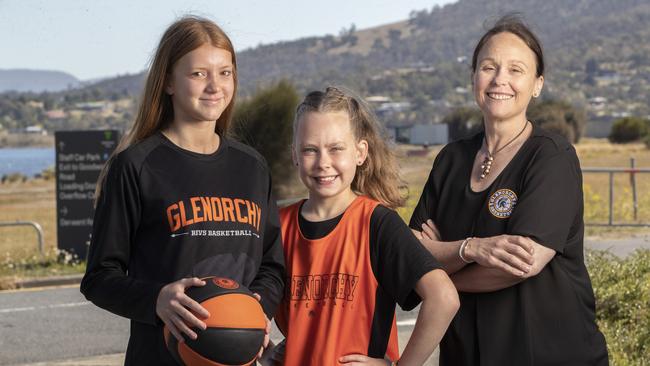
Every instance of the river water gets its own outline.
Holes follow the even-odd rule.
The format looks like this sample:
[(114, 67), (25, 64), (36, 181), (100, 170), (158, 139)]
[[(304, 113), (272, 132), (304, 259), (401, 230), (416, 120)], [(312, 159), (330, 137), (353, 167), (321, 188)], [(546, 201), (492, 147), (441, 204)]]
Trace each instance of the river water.
[(55, 153), (54, 146), (50, 148), (0, 148), (0, 177), (13, 173), (19, 173), (31, 177), (42, 172), (45, 169), (55, 166)]

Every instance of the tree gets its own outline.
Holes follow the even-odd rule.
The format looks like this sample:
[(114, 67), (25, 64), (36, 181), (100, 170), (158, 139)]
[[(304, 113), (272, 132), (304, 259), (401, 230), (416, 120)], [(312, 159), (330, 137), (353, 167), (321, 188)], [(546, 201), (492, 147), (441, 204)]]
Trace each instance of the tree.
[(429, 16), (428, 10), (424, 9), (419, 11), (417, 10), (412, 10), (409, 14), (409, 19), (408, 21), (410, 25), (413, 25), (417, 27), (422, 27), (422, 28), (426, 26)]
[(650, 129), (650, 121), (636, 117), (627, 117), (616, 120), (612, 126), (609, 137), (609, 141), (616, 143), (623, 143), (635, 141), (641, 139), (647, 135)]
[(442, 122), (448, 124), (449, 128), (449, 136), (451, 140), (456, 140), (472, 136), (482, 130), (483, 126), (483, 121), (482, 114), (479, 109), (462, 107), (456, 109), (446, 116), (444, 118)]
[(586, 115), (584, 110), (573, 106), (565, 102), (553, 100), (546, 100), (540, 103), (534, 103), (530, 105), (527, 112), (527, 116), (532, 122), (545, 129), (561, 134), (572, 143), (578, 143), (583, 134), (586, 124)]
[(257, 91), (253, 96), (246, 100), (239, 102), (236, 107), (233, 120), (233, 135), (239, 140), (253, 147), (266, 159), (271, 171), (275, 191), (289, 182), (293, 172), (290, 150), (295, 109), (299, 101), (299, 97), (293, 85), (285, 79), (278, 83)]
[(386, 47), (385, 47), (382, 39), (380, 38), (375, 38), (371, 48), (372, 51), (377, 52), (385, 52)]
[(339, 38), (340, 37), (344, 39), (347, 37), (354, 35), (354, 34), (356, 31), (356, 26), (353, 22), (350, 26), (350, 28), (348, 29), (344, 27), (340, 30), (339, 34)]
[(401, 30), (395, 29), (390, 29), (388, 34), (390, 42), (389, 43), (391, 47), (396, 47), (400, 41), (402, 33)]

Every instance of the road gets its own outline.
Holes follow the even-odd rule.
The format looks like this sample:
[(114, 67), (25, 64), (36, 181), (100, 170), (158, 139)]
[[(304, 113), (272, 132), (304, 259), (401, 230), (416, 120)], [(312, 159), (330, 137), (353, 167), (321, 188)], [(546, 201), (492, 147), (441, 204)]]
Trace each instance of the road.
[[(47, 365), (66, 366), (97, 366), (101, 365), (114, 366), (121, 365), (128, 337), (128, 321), (98, 308), (86, 301), (80, 293), (77, 286), (23, 291), (10, 291), (0, 292), (0, 365), (18, 365), (41, 366)], [(585, 243), (586, 248), (609, 250), (620, 256), (626, 256), (638, 248), (650, 248), (650, 236), (642, 235), (635, 238), (598, 240), (588, 239)], [(398, 310), (398, 326), (401, 349), (405, 346), (412, 331), (418, 311), (406, 312)], [(437, 353), (434, 354), (426, 366), (437, 366)], [(276, 341), (282, 337), (275, 328), (271, 337)]]
[(5, 365), (21, 364), (95, 355), (125, 352), (128, 329), (128, 321), (110, 314), (88, 303), (79, 292), (78, 287), (72, 287), (24, 291), (6, 292), (0, 293), (0, 364)]
[[(121, 365), (128, 338), (128, 320), (113, 315), (96, 307), (84, 299), (75, 285), (61, 288), (40, 289), (27, 291), (9, 291), (0, 293), (0, 365), (66, 365)], [(398, 324), (400, 339), (400, 346), (404, 347), (413, 328), (417, 312), (405, 312), (398, 310)], [(283, 338), (275, 327), (270, 337), (277, 342)], [(426, 365), (437, 365), (437, 359), (433, 359)]]

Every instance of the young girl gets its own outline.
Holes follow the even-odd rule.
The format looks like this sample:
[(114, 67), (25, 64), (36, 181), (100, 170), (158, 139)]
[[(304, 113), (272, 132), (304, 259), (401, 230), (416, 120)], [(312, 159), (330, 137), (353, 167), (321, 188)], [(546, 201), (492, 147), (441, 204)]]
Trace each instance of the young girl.
[(271, 190), (269, 170), (263, 158), (250, 148), (225, 137), (232, 113), (237, 82), (237, 72), (234, 49), (227, 35), (211, 21), (195, 17), (185, 17), (172, 24), (162, 37), (148, 75), (142, 100), (134, 126), (112, 158), (98, 184), (98, 197), (87, 269), (81, 285), (81, 292), (95, 304), (114, 313), (131, 319), (131, 333), (125, 363), (129, 365), (174, 365), (174, 361), (166, 349), (163, 337), (163, 323), (180, 342), (184, 336), (196, 339), (198, 330), (207, 327), (200, 318), (210, 316), (206, 310), (183, 293), (186, 287), (204, 285), (199, 278), (211, 275), (231, 278), (259, 293), (265, 313), (271, 319), (282, 296), (284, 271), (278, 216)]
[[(331, 87), (324, 92), (311, 92), (298, 107), (295, 121), (292, 155), (302, 181), (309, 190), (309, 198), (281, 210), (281, 222), (288, 276), (285, 296), (278, 315), (278, 324), (286, 337), (285, 365), (386, 364), (399, 361), (400, 365), (422, 365), (434, 350), (459, 306), (457, 294), (448, 277), (435, 260), (421, 245), (394, 210), (403, 201), (398, 188), (399, 179), (394, 157), (379, 133), (379, 126), (366, 105), (345, 91)], [(422, 304), (417, 322), (403, 356), (399, 359), (395, 318), (395, 303), (408, 310), (414, 308), (422, 300)]]

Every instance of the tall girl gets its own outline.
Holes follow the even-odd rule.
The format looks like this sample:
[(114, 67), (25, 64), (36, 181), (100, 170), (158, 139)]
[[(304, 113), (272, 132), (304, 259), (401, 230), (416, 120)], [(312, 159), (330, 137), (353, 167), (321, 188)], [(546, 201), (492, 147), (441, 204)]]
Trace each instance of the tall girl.
[(174, 361), (165, 348), (162, 328), (165, 323), (174, 336), (182, 341), (184, 337), (196, 338), (205, 325), (201, 319), (210, 316), (206, 310), (183, 293), (186, 288), (205, 284), (199, 278), (211, 275), (229, 277), (247, 286), (260, 295), (263, 308), (269, 319), (274, 313), (283, 293), (284, 270), (277, 210), (272, 197), (269, 170), (263, 158), (252, 149), (225, 137), (233, 110), (237, 81), (237, 70), (234, 49), (227, 35), (210, 20), (196, 17), (184, 17), (171, 25), (163, 35), (149, 71), (136, 121), (105, 169), (98, 184), (98, 196), (87, 269), (81, 285), (81, 292), (96, 305), (131, 320), (131, 333), (125, 363), (129, 365), (173, 365)]
[[(331, 87), (324, 92), (311, 92), (298, 107), (294, 127), (292, 155), (302, 181), (309, 190), (309, 198), (281, 210), (281, 220), (287, 275), (286, 293), (278, 315), (278, 324), (286, 337), (285, 365), (290, 365), (389, 364), (398, 360), (400, 365), (422, 365), (434, 350), (459, 306), (457, 294), (448, 277), (435, 260), (421, 245), (393, 209), (404, 201), (399, 192), (399, 178), (394, 157), (380, 133), (378, 124), (365, 104), (347, 92)], [(403, 355), (399, 359), (395, 318), (395, 303), (408, 310), (414, 308), (423, 301), (415, 328)]]

